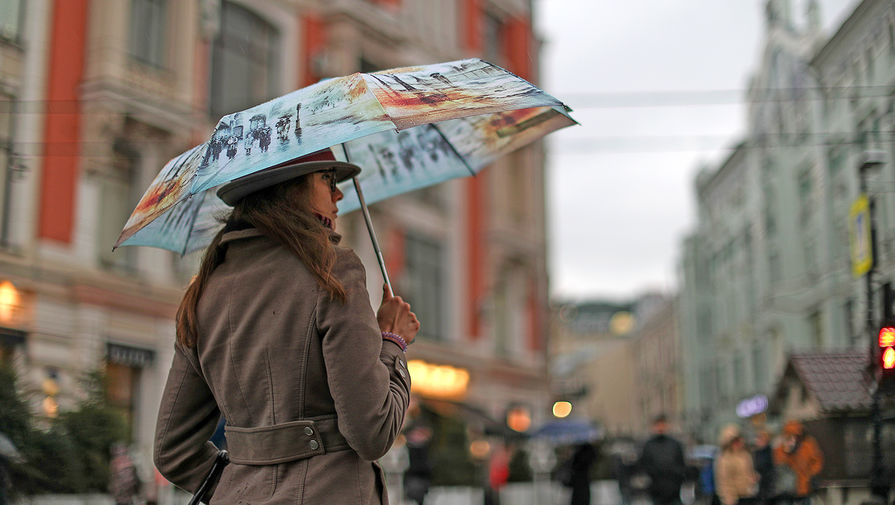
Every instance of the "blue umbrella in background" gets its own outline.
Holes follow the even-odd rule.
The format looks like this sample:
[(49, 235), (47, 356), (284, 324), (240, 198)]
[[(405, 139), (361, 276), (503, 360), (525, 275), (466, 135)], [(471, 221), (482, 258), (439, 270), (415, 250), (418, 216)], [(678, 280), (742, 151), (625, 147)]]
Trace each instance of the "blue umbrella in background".
[(532, 433), (532, 438), (545, 440), (555, 445), (571, 445), (592, 442), (602, 439), (603, 434), (601, 429), (586, 421), (576, 420), (559, 420), (546, 423)]

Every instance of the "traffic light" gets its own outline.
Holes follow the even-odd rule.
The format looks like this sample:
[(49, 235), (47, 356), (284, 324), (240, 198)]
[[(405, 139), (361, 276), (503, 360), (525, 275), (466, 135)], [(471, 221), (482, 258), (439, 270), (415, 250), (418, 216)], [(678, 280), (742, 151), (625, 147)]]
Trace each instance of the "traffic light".
[(885, 326), (880, 329), (878, 341), (879, 346), (880, 366), (884, 376), (895, 374), (895, 327), (891, 326)]

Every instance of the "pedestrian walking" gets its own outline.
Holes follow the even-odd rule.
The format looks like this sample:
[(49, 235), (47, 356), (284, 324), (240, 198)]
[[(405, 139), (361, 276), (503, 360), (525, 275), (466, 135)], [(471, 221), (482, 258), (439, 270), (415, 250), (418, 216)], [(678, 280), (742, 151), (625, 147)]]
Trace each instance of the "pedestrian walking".
[(631, 505), (632, 501), (633, 491), (631, 481), (635, 468), (637, 457), (636, 451), (632, 449), (617, 453), (612, 455), (613, 468), (613, 472), (617, 482), (620, 498), (620, 505)]
[(699, 491), (697, 498), (697, 502), (701, 505), (720, 505), (720, 501), (716, 492), (714, 465), (716, 456), (714, 452), (706, 452), (697, 457), (698, 477), (698, 484), (697, 488)]
[(677, 505), (681, 504), (680, 493), (681, 487), (686, 477), (686, 466), (683, 447), (679, 441), (668, 435), (669, 427), (667, 418), (664, 414), (660, 414), (654, 419), (652, 427), (653, 436), (645, 443), (637, 466), (650, 478), (648, 492), (654, 505)]
[(771, 445), (771, 435), (769, 431), (762, 429), (756, 433), (755, 447), (753, 451), (753, 461), (755, 470), (759, 476), (759, 482), (757, 498), (761, 504), (766, 504), (770, 501), (773, 494), (775, 473), (774, 468), (773, 453)]
[(135, 497), (139, 494), (141, 484), (137, 473), (137, 469), (125, 445), (120, 443), (117, 443), (112, 446), (111, 451), (109, 485), (109, 491), (116, 505), (133, 505)]
[(576, 446), (572, 455), (571, 468), (571, 505), (590, 505), (591, 501), (590, 485), (591, 483), (590, 475), (591, 469), (597, 458), (597, 453), (591, 443), (583, 443)]
[[(824, 460), (822, 452), (816, 440), (811, 436), (806, 434), (804, 425), (796, 420), (789, 420), (783, 427), (783, 438), (780, 444), (773, 451), (774, 461), (778, 468), (791, 471), (794, 478), (794, 491), (787, 488), (780, 498), (786, 502), (807, 504), (811, 495), (815, 489), (814, 479), (823, 468)], [(778, 479), (783, 480), (782, 475), (777, 475)]]
[(388, 504), (382, 472), (375, 461), (388, 451), (399, 432), (409, 400), (410, 380), (404, 352), (421, 327), (409, 305), (384, 288), (382, 304), (376, 314), (370, 305), (363, 265), (352, 250), (338, 246), (336, 203), (344, 196), (335, 184), (358, 174), (358, 166), (335, 161), (329, 149), (231, 181), (217, 191), (221, 199), (234, 207), (206, 252), (197, 275), (186, 291), (177, 314), (177, 340), (156, 426), (154, 460), (160, 472), (177, 486), (194, 493), (213, 464), (218, 449), (208, 440), (223, 414), (230, 461), (212, 490), (211, 503)]
[(718, 495), (722, 505), (743, 505), (755, 503), (758, 489), (759, 476), (755, 471), (752, 457), (741, 434), (738, 426), (732, 424), (724, 427), (721, 432), (719, 439), (720, 451), (715, 461), (715, 481)]
[(508, 448), (502, 443), (496, 443), (491, 453), (488, 466), (488, 481), (484, 496), (484, 501), (485, 505), (500, 505), (500, 490), (508, 483), (509, 473), (510, 453)]
[(408, 455), (408, 467), (404, 474), (403, 482), (404, 486), (404, 492), (407, 498), (417, 505), (422, 505), (430, 487), (432, 474), (432, 467), (429, 454), (429, 450), (433, 433), (429, 424), (425, 422), (417, 398), (412, 398), (407, 414), (408, 421), (404, 430)]

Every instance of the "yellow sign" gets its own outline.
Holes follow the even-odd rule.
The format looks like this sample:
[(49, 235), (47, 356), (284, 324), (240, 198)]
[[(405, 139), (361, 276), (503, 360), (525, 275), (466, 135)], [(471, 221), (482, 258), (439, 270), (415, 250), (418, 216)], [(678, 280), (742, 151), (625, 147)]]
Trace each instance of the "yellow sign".
[(853, 276), (860, 277), (866, 274), (873, 267), (873, 258), (869, 202), (866, 195), (861, 194), (852, 205), (849, 214), (849, 236)]

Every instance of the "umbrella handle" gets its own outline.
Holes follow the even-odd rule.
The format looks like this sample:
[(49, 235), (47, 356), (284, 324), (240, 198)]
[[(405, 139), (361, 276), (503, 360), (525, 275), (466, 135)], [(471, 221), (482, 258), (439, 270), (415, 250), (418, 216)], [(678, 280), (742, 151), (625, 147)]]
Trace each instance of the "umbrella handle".
[(394, 291), (387, 272), (383, 256), (375, 233), (370, 215), (357, 177), (352, 178), (360, 206), (369, 234), (383, 278), (388, 288), (390, 294), (394, 297)]

